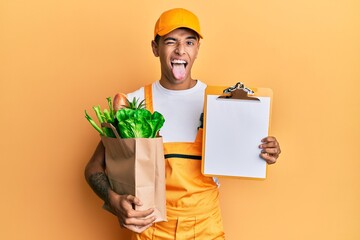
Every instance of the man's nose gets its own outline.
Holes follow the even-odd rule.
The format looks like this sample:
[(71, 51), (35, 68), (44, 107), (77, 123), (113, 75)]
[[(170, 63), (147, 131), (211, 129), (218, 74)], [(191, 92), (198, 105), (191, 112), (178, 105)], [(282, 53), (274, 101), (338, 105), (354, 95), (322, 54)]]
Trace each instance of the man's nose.
[(183, 44), (182, 43), (178, 43), (176, 46), (175, 53), (179, 55), (183, 55), (185, 52), (185, 48)]

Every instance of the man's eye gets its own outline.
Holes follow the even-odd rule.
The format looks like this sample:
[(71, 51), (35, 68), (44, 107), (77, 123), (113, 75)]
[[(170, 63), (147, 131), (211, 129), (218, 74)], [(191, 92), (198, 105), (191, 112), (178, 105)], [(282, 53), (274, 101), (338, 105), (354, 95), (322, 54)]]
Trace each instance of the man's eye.
[(166, 41), (165, 44), (167, 45), (171, 45), (175, 44), (175, 41)]
[(189, 41), (188, 40), (187, 45), (192, 46), (194, 45), (194, 42), (193, 41)]

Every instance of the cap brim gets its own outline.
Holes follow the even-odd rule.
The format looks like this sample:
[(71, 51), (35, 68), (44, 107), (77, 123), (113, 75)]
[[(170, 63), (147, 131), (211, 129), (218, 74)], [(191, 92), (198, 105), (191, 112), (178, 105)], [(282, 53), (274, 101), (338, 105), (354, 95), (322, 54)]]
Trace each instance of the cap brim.
[(197, 33), (202, 40), (203, 38), (203, 37), (199, 32), (192, 28), (186, 26), (180, 25), (176, 25), (178, 26), (172, 26), (162, 30), (157, 33), (159, 36), (163, 36), (167, 34), (176, 29), (181, 28), (186, 28), (191, 30)]

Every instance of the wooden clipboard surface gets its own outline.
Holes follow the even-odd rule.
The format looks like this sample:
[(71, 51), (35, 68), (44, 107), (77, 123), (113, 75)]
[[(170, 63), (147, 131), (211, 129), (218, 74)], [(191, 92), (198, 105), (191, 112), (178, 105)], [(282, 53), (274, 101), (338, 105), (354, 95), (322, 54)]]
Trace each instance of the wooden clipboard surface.
[(214, 86), (208, 86), (205, 92), (204, 117), (203, 152), (202, 171), (203, 174), (209, 176), (224, 176), (265, 179), (266, 175), (267, 163), (259, 157), (260, 151), (258, 147), (261, 142), (261, 139), (267, 136), (270, 128), (271, 110), (273, 91), (268, 88), (250, 88), (255, 92), (251, 96), (259, 99), (261, 101), (255, 101), (232, 99), (218, 99), (219, 96), (223, 95), (223, 90), (228, 87)]

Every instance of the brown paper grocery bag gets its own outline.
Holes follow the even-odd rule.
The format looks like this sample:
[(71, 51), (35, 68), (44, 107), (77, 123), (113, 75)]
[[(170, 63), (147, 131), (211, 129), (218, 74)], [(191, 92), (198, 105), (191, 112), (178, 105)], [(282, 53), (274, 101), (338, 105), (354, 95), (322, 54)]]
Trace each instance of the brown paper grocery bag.
[[(143, 206), (136, 206), (135, 210), (146, 210), (153, 207), (155, 211), (153, 214), (156, 218), (155, 222), (166, 221), (166, 199), (165, 176), (165, 164), (163, 146), (163, 141), (161, 137), (153, 138), (128, 138), (126, 139), (120, 138), (116, 130), (111, 124), (103, 123), (102, 126), (113, 129), (116, 138), (101, 136), (102, 142), (105, 148), (106, 171), (112, 188), (117, 194), (129, 194), (138, 197), (142, 202)], [(148, 227), (131, 229), (136, 232), (141, 232)]]

